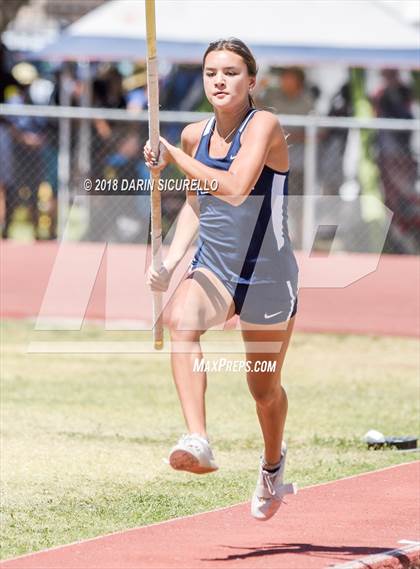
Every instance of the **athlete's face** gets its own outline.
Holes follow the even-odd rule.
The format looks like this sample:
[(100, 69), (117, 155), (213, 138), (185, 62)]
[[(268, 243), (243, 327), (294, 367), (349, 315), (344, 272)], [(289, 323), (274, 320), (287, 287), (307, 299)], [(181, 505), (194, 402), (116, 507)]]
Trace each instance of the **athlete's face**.
[(255, 84), (255, 78), (250, 76), (245, 62), (242, 57), (230, 51), (223, 50), (221, 51), (213, 51), (208, 54), (205, 61), (203, 78), (205, 94), (211, 105), (215, 108), (229, 109), (240, 105), (245, 106), (248, 100), (248, 94)]

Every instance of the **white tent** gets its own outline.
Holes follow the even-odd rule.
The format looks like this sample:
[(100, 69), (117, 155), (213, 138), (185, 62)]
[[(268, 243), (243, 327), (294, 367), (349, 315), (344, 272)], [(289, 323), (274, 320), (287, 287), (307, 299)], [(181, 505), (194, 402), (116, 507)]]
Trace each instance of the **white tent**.
[[(209, 41), (232, 36), (238, 37), (250, 45), (259, 61), (281, 64), (341, 63), (346, 65), (375, 66), (390, 66), (416, 68), (420, 66), (420, 39), (418, 30), (402, 22), (381, 4), (371, 0), (156, 0), (157, 35), (159, 56), (174, 61), (199, 62)], [(141, 60), (146, 58), (144, 0), (113, 0), (100, 6), (69, 27), (56, 42), (40, 53), (43, 58), (75, 60)]]

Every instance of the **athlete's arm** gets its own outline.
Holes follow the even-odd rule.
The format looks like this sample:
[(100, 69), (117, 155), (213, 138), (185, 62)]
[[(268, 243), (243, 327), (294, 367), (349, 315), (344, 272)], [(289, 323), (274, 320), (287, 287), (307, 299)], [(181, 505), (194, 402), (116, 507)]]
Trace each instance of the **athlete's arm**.
[(242, 201), (248, 196), (258, 179), (271, 151), (275, 147), (285, 154), (284, 162), (287, 162), (287, 147), (282, 130), (276, 117), (271, 113), (264, 111), (259, 111), (250, 121), (242, 137), (242, 144), (228, 171), (212, 168), (205, 165), (193, 158), (181, 149), (169, 144), (166, 140), (162, 139), (164, 145), (173, 162), (190, 178), (196, 179), (209, 186), (211, 180), (216, 180), (218, 185), (214, 195), (227, 201), (231, 198), (236, 198), (235, 203)]
[(197, 215), (188, 198), (187, 199), (179, 215), (174, 236), (164, 263), (169, 271), (173, 271), (182, 259), (195, 239), (196, 237), (199, 223)]
[[(198, 214), (198, 205), (196, 195), (191, 192), (187, 192), (187, 198), (182, 208), (178, 218), (175, 233), (167, 255), (164, 261), (161, 271), (155, 271), (150, 266), (147, 276), (147, 281), (152, 290), (157, 291), (166, 291), (168, 287), (171, 277), (175, 269), (186, 253), (196, 237), (199, 223)], [(190, 137), (186, 137), (183, 132), (181, 139), (182, 148), (187, 154), (191, 152), (191, 141)]]

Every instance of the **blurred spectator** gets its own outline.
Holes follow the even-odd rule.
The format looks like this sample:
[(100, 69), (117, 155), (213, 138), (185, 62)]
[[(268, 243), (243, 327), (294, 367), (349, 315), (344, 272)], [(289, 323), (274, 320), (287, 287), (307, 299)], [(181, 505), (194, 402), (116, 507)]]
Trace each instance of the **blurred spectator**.
[[(58, 183), (58, 122), (55, 118), (50, 119), (46, 118), (42, 124), (43, 133), (42, 158), (42, 167), (43, 171), (42, 176), (43, 185), (39, 197), (39, 207), (41, 214), (39, 219), (42, 236), (49, 239), (55, 239), (57, 235), (57, 205)], [(29, 99), (31, 104), (42, 105), (51, 105), (56, 103), (55, 97), (56, 93), (54, 83), (47, 78), (36, 77), (29, 87)]]
[(267, 107), (277, 114), (282, 114), (305, 115), (312, 111), (314, 106), (314, 97), (311, 90), (305, 84), (305, 74), (302, 68), (294, 67), (279, 69), (273, 68), (271, 73), (277, 77), (277, 84), (273, 85), (268, 85), (258, 98), (259, 106)]
[(203, 96), (202, 75), (202, 70), (199, 65), (185, 64), (174, 65), (171, 71), (166, 78), (162, 89), (161, 102), (162, 108), (166, 110), (194, 110), (196, 106), (200, 104)]
[[(91, 176), (95, 179), (127, 181), (149, 178), (149, 173), (142, 158), (142, 148), (147, 138), (147, 125), (99, 119), (94, 121), (92, 152), (94, 159)], [(136, 195), (123, 194), (118, 196), (95, 196), (91, 201), (89, 230), (83, 239), (90, 240), (143, 242), (147, 240), (149, 218), (150, 214), (148, 192), (141, 192)], [(117, 69), (106, 65), (99, 69), (99, 73), (93, 83), (93, 98), (94, 106), (104, 108), (124, 108), (134, 112), (147, 109), (147, 75), (144, 67), (138, 67), (131, 76), (123, 78)]]
[[(303, 69), (296, 67), (281, 69), (277, 79), (277, 85), (268, 87), (257, 99), (258, 106), (265, 108), (279, 114), (306, 115), (313, 111), (315, 102), (314, 97), (311, 91), (305, 84), (305, 75)], [(303, 195), (304, 148), (305, 132), (303, 128), (299, 127), (287, 127), (288, 136), (290, 167), (291, 171), (289, 183), (289, 193), (297, 195)]]
[[(11, 203), (15, 190), (14, 182), (13, 143), (12, 124), (4, 117), (0, 117), (0, 225), (2, 237), (5, 237), (10, 223)], [(7, 93), (16, 88), (17, 82), (10, 72), (7, 70), (6, 61), (6, 48), (0, 41), (0, 104), (5, 104), (7, 97)]]
[[(126, 108), (126, 104), (123, 89), (122, 77), (116, 68), (108, 65), (99, 70), (98, 76), (93, 80), (93, 107), (120, 109)], [(96, 173), (92, 172), (95, 178), (103, 170), (105, 157), (114, 150), (116, 141), (112, 134), (112, 123), (103, 119), (95, 119), (93, 122), (94, 125), (92, 142), (95, 153), (95, 165)]]
[(148, 104), (147, 91), (147, 73), (145, 67), (141, 67), (136, 69), (132, 75), (123, 79), (123, 88), (126, 93), (126, 106), (128, 110), (135, 111), (139, 111), (147, 109)]
[[(205, 97), (203, 87), (202, 74), (202, 70), (201, 66), (193, 64), (178, 64), (173, 66), (170, 72), (164, 80), (161, 91), (161, 108), (165, 110), (172, 110), (193, 111), (198, 109), (202, 104)], [(181, 131), (185, 125), (178, 123), (162, 125), (162, 135), (175, 145), (179, 142)]]
[[(15, 190), (6, 203), (6, 217), (3, 236), (7, 236), (14, 209), (20, 200), (27, 207), (34, 234), (35, 239), (40, 239), (39, 225), (38, 191), (44, 175), (44, 155), (46, 119), (38, 117), (21, 116), (8, 118), (11, 124), (14, 142), (13, 150)], [(37, 76), (36, 68), (31, 64), (23, 62), (14, 66), (12, 72), (19, 86), (9, 90), (6, 99), (6, 103), (15, 104), (32, 104), (29, 88)]]
[[(123, 83), (124, 88), (126, 92), (127, 106), (127, 110), (134, 111), (146, 110), (148, 106), (147, 81), (147, 71), (145, 67), (138, 67), (134, 72), (132, 76), (126, 78)], [(135, 232), (136, 240), (142, 243), (146, 243), (148, 239), (150, 216), (150, 191), (143, 191), (134, 197), (135, 203), (136, 220), (128, 223), (126, 227), (132, 227)], [(142, 180), (149, 180), (149, 171), (141, 157), (143, 148), (148, 136), (148, 125), (144, 123), (140, 123), (138, 127), (138, 134), (137, 138), (138, 152), (132, 156), (132, 161), (136, 156), (136, 162), (135, 164), (136, 174), (132, 176)], [(122, 227), (121, 217), (119, 221), (119, 226)]]
[[(319, 158), (319, 164), (323, 166), (318, 168), (319, 175), (323, 190), (323, 195), (338, 195), (340, 188), (344, 181), (343, 163), (343, 159), (347, 144), (349, 129), (337, 128), (330, 128), (322, 130)], [(348, 80), (332, 98), (328, 114), (328, 116), (335, 117), (349, 117), (353, 116), (354, 112), (351, 94), (351, 86)]]
[[(420, 197), (416, 192), (416, 186), (418, 167), (411, 148), (412, 131), (401, 131), (379, 130), (376, 138), (378, 162), (383, 189), (385, 203), (394, 213), (393, 222), (391, 228), (394, 241), (393, 248), (402, 252), (418, 252), (420, 241)], [(412, 119), (412, 93), (411, 88), (402, 82), (398, 71), (393, 69), (382, 70), (383, 84), (373, 98), (374, 108), (378, 117), (389, 118)]]
[(83, 82), (77, 77), (77, 64), (70, 62), (64, 62), (53, 72), (54, 92), (52, 98), (52, 103), (58, 105), (70, 106), (74, 107), (79, 105), (80, 107), (83, 89)]
[[(0, 169), (1, 215), (2, 236), (7, 239), (15, 210), (18, 206), (23, 205), (29, 214), (29, 220), (32, 225), (35, 239), (44, 238), (55, 238), (57, 181), (57, 156), (54, 138), (56, 130), (56, 121), (39, 117), (19, 116), (0, 119), (0, 149), (1, 165)], [(18, 63), (8, 72), (5, 67), (3, 55), (5, 51), (1, 47), (1, 73), (0, 102), (7, 104), (36, 104), (47, 105), (52, 102), (54, 83), (39, 76), (37, 69), (34, 65), (24, 62)]]
[[(149, 199), (150, 191), (142, 191), (135, 195), (125, 195), (123, 199), (123, 207), (118, 209), (120, 214), (116, 218), (116, 233), (115, 238), (119, 241), (141, 242), (143, 243), (147, 242), (150, 212)], [(127, 136), (119, 145), (115, 153), (108, 157), (105, 169), (104, 174), (107, 179), (125, 179), (130, 181), (134, 181), (140, 179), (149, 179), (148, 172), (145, 173), (145, 167), (144, 162), (141, 158), (142, 150), (138, 133), (136, 130), (132, 130)]]
[[(277, 114), (307, 115), (314, 110), (314, 92), (308, 88), (305, 82), (305, 75), (303, 70), (297, 67), (283, 68), (277, 78), (277, 85), (267, 87), (257, 98), (257, 106), (272, 111)], [(304, 152), (305, 130), (301, 127), (287, 127), (285, 131), (289, 148), (290, 171), (289, 182), (289, 195), (300, 196), (304, 195)], [(298, 198), (294, 200), (289, 200), (291, 229), (295, 246), (300, 248), (302, 232), (302, 200)]]

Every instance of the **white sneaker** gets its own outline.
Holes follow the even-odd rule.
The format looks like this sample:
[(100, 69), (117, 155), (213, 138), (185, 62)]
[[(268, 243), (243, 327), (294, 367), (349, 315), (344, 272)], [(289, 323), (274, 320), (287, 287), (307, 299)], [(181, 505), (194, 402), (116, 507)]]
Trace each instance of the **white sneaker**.
[(254, 518), (260, 521), (267, 521), (275, 514), (281, 505), (283, 496), (287, 494), (297, 494), (297, 484), (283, 484), (283, 477), (287, 450), (287, 446), (283, 442), (282, 447), (280, 467), (276, 473), (271, 474), (263, 469), (263, 459), (261, 461), (257, 485), (252, 498), (251, 507), (251, 513)]
[(212, 472), (218, 470), (209, 442), (203, 437), (195, 433), (182, 436), (176, 445), (171, 449), (168, 461), (171, 467), (177, 470), (186, 471), (197, 474), (203, 474)]

